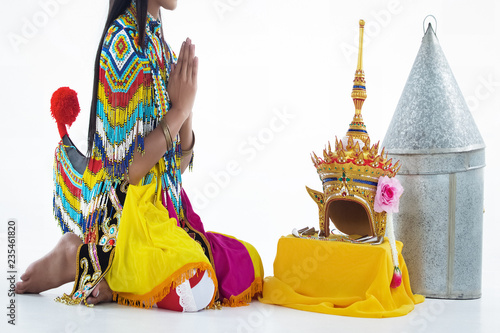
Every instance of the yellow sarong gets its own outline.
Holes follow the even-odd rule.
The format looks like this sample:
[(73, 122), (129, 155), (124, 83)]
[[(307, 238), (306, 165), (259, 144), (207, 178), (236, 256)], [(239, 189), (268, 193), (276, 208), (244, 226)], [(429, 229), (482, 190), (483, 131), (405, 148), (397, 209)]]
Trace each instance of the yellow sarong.
[(129, 185), (121, 217), (113, 262), (106, 279), (110, 287), (114, 292), (114, 299), (123, 304), (147, 308), (164, 298), (171, 288), (180, 284), (197, 274), (197, 270), (206, 271), (212, 279), (217, 291), (217, 282), (214, 271), (201, 246), (190, 237), (182, 228), (178, 227), (176, 219), (169, 216), (167, 209), (163, 206), (160, 196), (156, 191), (157, 183), (153, 182), (149, 185), (139, 186)]

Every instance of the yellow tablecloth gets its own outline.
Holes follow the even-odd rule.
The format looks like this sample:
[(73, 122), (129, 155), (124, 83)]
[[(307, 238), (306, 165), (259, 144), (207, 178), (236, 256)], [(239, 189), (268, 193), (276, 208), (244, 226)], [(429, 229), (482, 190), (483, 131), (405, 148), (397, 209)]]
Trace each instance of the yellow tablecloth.
[(390, 245), (387, 239), (380, 245), (358, 244), (301, 239), (290, 236), (280, 238), (274, 265), (274, 276), (266, 277), (264, 281), (263, 295), (259, 300), (264, 303), (280, 305), (301, 310), (330, 314), (358, 317), (372, 317), (376, 318), (402, 316), (413, 310), (415, 305), (424, 301), (424, 296), (412, 294), (407, 267), (401, 254), (403, 243), (397, 242), (400, 267), (403, 277), (401, 286), (395, 289), (390, 287), (394, 267), (392, 261)]

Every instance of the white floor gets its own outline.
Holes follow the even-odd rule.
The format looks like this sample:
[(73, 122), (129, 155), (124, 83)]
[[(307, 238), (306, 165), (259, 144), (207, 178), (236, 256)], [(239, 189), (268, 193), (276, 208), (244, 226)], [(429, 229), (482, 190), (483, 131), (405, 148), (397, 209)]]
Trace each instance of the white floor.
[(150, 332), (157, 331), (180, 332), (317, 332), (321, 331), (378, 332), (498, 332), (497, 319), (499, 307), (497, 297), (499, 293), (491, 293), (484, 289), (482, 299), (462, 301), (427, 299), (424, 303), (417, 305), (414, 311), (404, 317), (380, 319), (353, 318), (320, 314), (295, 310), (282, 307), (263, 304), (257, 301), (246, 307), (236, 308), (224, 308), (220, 310), (208, 310), (193, 314), (172, 312), (158, 309), (145, 310), (112, 304), (106, 304), (88, 308), (84, 306), (67, 306), (53, 301), (54, 298), (71, 289), (70, 284), (45, 292), (39, 295), (16, 295), (16, 326), (8, 325), (3, 314), (1, 332), (92, 332), (97, 331), (120, 332)]

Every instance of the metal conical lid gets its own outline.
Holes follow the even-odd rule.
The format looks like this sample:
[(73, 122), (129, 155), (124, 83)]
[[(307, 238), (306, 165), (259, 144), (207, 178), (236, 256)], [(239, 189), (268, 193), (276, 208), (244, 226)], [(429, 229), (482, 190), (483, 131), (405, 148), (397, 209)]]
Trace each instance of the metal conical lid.
[(416, 58), (383, 142), (383, 145), (390, 154), (425, 154), (467, 151), (484, 148), (484, 142), (474, 121), (462, 94), (430, 23), (429, 24)]

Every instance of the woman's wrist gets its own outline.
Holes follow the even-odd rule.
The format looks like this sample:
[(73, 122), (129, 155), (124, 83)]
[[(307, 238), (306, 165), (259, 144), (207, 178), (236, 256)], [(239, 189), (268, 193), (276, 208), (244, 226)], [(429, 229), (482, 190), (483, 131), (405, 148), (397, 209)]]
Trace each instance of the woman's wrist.
[(182, 125), (179, 133), (180, 137), (181, 144), (184, 150), (184, 148), (192, 147), (193, 145), (193, 140), (192, 119), (192, 113), (190, 113), (190, 114), (187, 118)]
[(186, 150), (186, 154), (194, 145), (194, 134), (192, 131), (192, 113), (190, 112), (188, 116), (184, 118), (184, 112), (179, 109), (171, 108), (167, 113), (162, 119), (159, 124), (162, 130), (165, 139), (167, 151), (171, 150), (173, 146), (173, 139), (179, 134), (181, 141), (184, 145), (184, 147), (192, 147)]
[(189, 118), (191, 114), (191, 110), (190, 110), (187, 108), (182, 108), (172, 105), (172, 106), (167, 113), (168, 114), (172, 114), (179, 118), (181, 125)]
[[(191, 155), (195, 144), (195, 136), (194, 131), (191, 131), (191, 143), (189, 146), (187, 145), (183, 146), (182, 143), (182, 138), (181, 141), (182, 154), (183, 158), (185, 156)], [(186, 148), (186, 149), (183, 148), (187, 147)], [(188, 146), (190, 148), (187, 148)]]
[[(171, 108), (162, 119), (160, 123), (160, 126), (163, 122), (167, 124), (168, 124), (168, 128), (171, 138), (173, 139), (179, 134), (182, 127), (186, 119), (189, 115), (190, 114), (185, 114), (185, 112), (175, 108)], [(168, 141), (167, 137), (166, 140)]]
[[(189, 167), (190, 170), (192, 170), (193, 164), (193, 150), (195, 143), (195, 135), (193, 131), (191, 129), (190, 137), (190, 141), (191, 141), (189, 146), (185, 144), (184, 143), (182, 137), (181, 140), (181, 173), (182, 173)], [(190, 147), (186, 149), (185, 148), (185, 147)]]
[(160, 121), (160, 125), (162, 129), (164, 137), (165, 137), (166, 147), (167, 151), (171, 150), (173, 146), (173, 141), (169, 126), (168, 127), (167, 118), (165, 117)]

